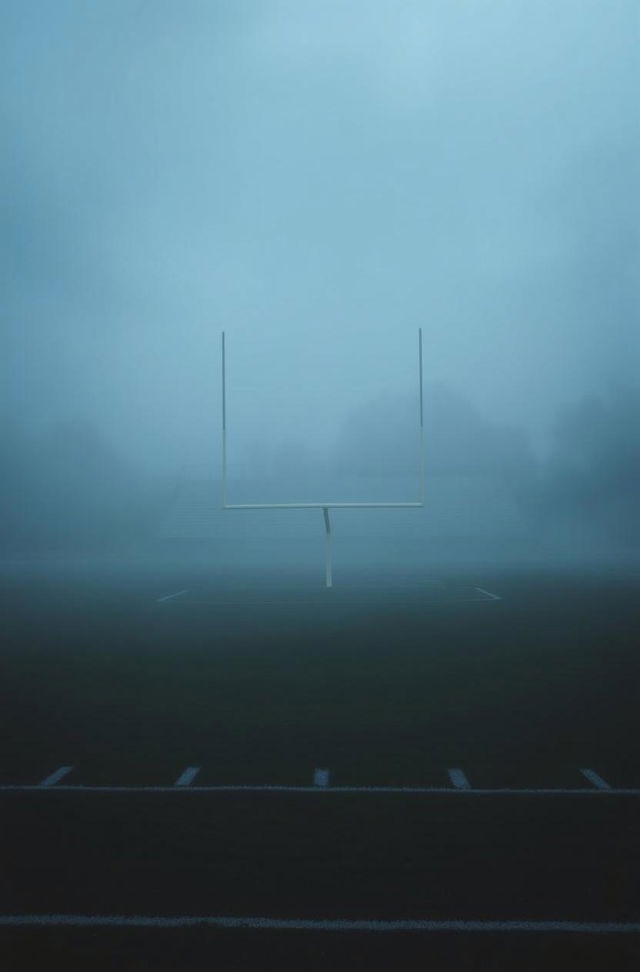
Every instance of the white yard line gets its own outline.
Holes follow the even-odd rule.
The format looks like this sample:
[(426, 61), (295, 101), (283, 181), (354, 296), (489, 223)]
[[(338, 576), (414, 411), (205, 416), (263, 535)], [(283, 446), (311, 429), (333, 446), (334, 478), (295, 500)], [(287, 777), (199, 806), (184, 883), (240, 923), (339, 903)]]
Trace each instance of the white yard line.
[(187, 588), (183, 590), (179, 591), (156, 599), (156, 603), (160, 603), (168, 601), (179, 597), (189, 592)]
[[(98, 785), (62, 784), (55, 787), (55, 791), (79, 794), (100, 793), (183, 793), (197, 794), (225, 792), (237, 792), (258, 793), (262, 792), (335, 794), (415, 794), (434, 795), (443, 794), (462, 795), (468, 798), (476, 796), (608, 796), (640, 796), (640, 788), (599, 789), (595, 787), (583, 788), (481, 788), (398, 786), (336, 786), (257, 784), (230, 784), (178, 787), (174, 785)], [(38, 784), (0, 784), (0, 792), (51, 792), (48, 785)]]
[(316, 768), (314, 771), (313, 782), (315, 786), (322, 787), (327, 787), (329, 784), (329, 770), (322, 768)]
[(70, 773), (73, 768), (72, 766), (62, 766), (42, 780), (38, 787), (51, 787), (58, 783), (58, 781)]
[(193, 781), (200, 770), (200, 767), (187, 767), (178, 778), (173, 786), (180, 787), (189, 786)]
[(480, 593), (486, 596), (486, 598), (493, 600), (501, 600), (503, 599), (499, 596), (483, 589), (479, 587), (473, 588)]
[(611, 786), (601, 777), (594, 771), (590, 769), (580, 769), (581, 774), (599, 790), (611, 790)]
[(640, 934), (640, 922), (627, 922), (556, 920), (388, 919), (316, 919), (282, 918), (191, 915), (176, 916), (49, 914), (0, 914), (0, 926), (132, 927), (161, 928), (173, 927), (212, 926), (231, 928), (265, 930), (353, 931), (390, 932), (415, 931), (432, 932), (517, 932), (597, 934)]
[(462, 769), (455, 768), (447, 770), (450, 780), (456, 789), (467, 791), (471, 789), (470, 783)]

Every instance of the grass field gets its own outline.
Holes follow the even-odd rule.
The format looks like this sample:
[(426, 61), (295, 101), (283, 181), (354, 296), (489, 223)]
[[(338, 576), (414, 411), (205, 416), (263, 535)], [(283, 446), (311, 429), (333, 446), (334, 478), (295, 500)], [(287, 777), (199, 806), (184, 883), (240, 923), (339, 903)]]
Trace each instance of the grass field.
[[(3, 618), (0, 795), (3, 821), (0, 938), (6, 968), (35, 968), (57, 959), (70, 968), (261, 968), (638, 968), (640, 964), (640, 885), (637, 874), (640, 793), (638, 636), (640, 572), (636, 569), (467, 568), (412, 572), (343, 572), (328, 591), (319, 575), (284, 570), (223, 572), (174, 563), (62, 562), (7, 564), (1, 569)], [(72, 916), (125, 918), (272, 918), (277, 928), (70, 926), (60, 923)], [(188, 785), (174, 785), (188, 767), (198, 768)], [(59, 781), (40, 786), (59, 769)]]

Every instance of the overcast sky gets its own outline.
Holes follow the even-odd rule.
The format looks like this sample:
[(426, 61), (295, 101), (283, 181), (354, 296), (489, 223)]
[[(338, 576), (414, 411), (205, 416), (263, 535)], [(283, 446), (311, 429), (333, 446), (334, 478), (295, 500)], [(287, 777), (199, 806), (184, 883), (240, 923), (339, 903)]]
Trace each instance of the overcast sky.
[(0, 27), (2, 120), (3, 386), (8, 413), (37, 428), (58, 421), (88, 420), (105, 430), (123, 452), (157, 470), (205, 460), (219, 445), (220, 329), (229, 333), (230, 431), (236, 447), (291, 437), (329, 443), (348, 414), (379, 395), (415, 394), (417, 327), (424, 328), (425, 385), (448, 384), (490, 421), (526, 427), (539, 447), (558, 408), (587, 394), (638, 381), (639, 73), (639, 8), (637, 0), (83, 0), (3, 0)]

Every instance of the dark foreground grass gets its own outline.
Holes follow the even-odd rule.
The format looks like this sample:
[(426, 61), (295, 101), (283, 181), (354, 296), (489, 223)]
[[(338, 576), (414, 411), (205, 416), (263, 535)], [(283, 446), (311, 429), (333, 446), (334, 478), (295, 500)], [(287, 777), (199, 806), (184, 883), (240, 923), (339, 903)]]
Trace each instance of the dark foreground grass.
[[(314, 767), (328, 767), (335, 784), (447, 785), (447, 767), (462, 767), (474, 787), (585, 786), (578, 770), (592, 767), (613, 786), (640, 786), (639, 733), (638, 582), (629, 571), (468, 571), (402, 576), (351, 575), (330, 592), (305, 574), (230, 575), (157, 566), (5, 571), (3, 577), (3, 702), (0, 712), (0, 783), (35, 783), (61, 765), (74, 765), (69, 783), (171, 784), (188, 764), (202, 767), (196, 783), (311, 783)], [(639, 920), (637, 797), (518, 797), (291, 794), (103, 795), (46, 793), (3, 793), (2, 913), (251, 914), (286, 917)], [(612, 939), (451, 934), (370, 936), (354, 933), (4, 929), (0, 937), (11, 968), (32, 968), (63, 956), (67, 967), (124, 968), (247, 967), (297, 968), (424, 968), (637, 968), (640, 958), (636, 941)], [(500, 595), (501, 601), (478, 600), (477, 586)], [(188, 594), (160, 604), (156, 599), (184, 588)]]
[(90, 969), (94, 972), (151, 972), (156, 970), (219, 969), (229, 972), (253, 970), (304, 970), (324, 972), (328, 969), (347, 969), (356, 972), (424, 972), (504, 970), (535, 972), (546, 970), (632, 972), (638, 968), (640, 953), (630, 942), (587, 935), (570, 937), (551, 934), (543, 936), (515, 933), (510, 935), (447, 933), (426, 936), (401, 934), (377, 935), (359, 933), (267, 932), (241, 932), (198, 928), (185, 931), (111, 930), (107, 931), (54, 929), (3, 932), (5, 954), (10, 956), (12, 972), (27, 972), (44, 967)]

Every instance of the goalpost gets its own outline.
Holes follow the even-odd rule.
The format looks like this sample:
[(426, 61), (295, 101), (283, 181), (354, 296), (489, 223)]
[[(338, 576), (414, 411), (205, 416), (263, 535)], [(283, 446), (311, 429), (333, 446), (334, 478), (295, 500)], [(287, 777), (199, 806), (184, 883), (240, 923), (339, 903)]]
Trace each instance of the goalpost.
[(329, 510), (335, 508), (424, 508), (425, 489), (423, 402), (422, 331), (419, 327), (418, 332), (418, 379), (419, 401), (419, 467), (420, 497), (418, 501), (410, 502), (344, 502), (328, 500), (314, 502), (268, 503), (252, 503), (236, 504), (227, 502), (227, 445), (226, 414), (226, 355), (225, 332), (222, 332), (222, 508), (226, 510), (255, 509), (322, 509), (325, 531), (325, 581), (327, 589), (332, 587), (332, 566), (331, 529)]

